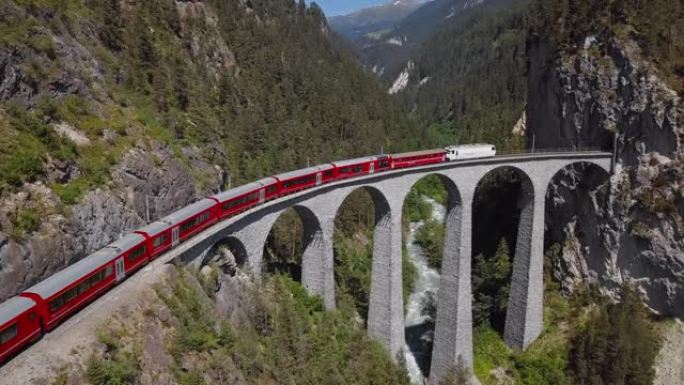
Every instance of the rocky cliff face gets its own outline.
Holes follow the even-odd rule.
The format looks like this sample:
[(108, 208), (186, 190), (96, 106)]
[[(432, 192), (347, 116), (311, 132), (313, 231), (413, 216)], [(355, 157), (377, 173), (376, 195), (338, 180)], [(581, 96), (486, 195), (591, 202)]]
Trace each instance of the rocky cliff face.
[[(7, 192), (0, 189), (0, 302), (136, 228), (161, 217), (198, 199), (216, 192), (224, 180), (224, 170), (208, 161), (208, 154), (223, 156), (222, 149), (215, 145), (172, 147), (167, 143), (140, 134), (142, 128), (129, 121), (123, 131), (104, 128), (99, 136), (88, 136), (67, 123), (54, 121), (47, 116), (42, 120), (52, 129), (83, 152), (92, 151), (92, 146), (116, 146), (120, 137), (137, 138), (108, 172), (107, 182), (87, 192), (73, 205), (64, 202), (55, 191), (55, 186), (63, 186), (78, 179), (81, 174), (80, 165), (72, 159), (60, 160), (45, 154), (45, 176), (39, 180)], [(112, 106), (113, 101), (105, 78), (108, 69), (98, 58), (92, 46), (81, 44), (99, 38), (91, 28), (74, 29), (62, 21), (54, 21), (59, 27), (30, 26), (26, 40), (0, 41), (0, 134), (5, 135), (15, 128), (3, 126), (5, 102), (30, 111), (46, 99), (61, 104), (73, 96), (86, 100), (96, 116)], [(189, 57), (217, 81), (220, 73), (232, 71), (236, 61), (218, 31), (216, 15), (201, 2), (178, 2), (177, 7), (179, 22), (178, 39), (186, 42)], [(0, 21), (19, 26), (29, 17), (27, 9), (9, 2), (0, 5)]]
[(680, 316), (684, 315), (684, 241), (683, 237), (684, 194), (684, 158), (684, 111), (680, 97), (662, 79), (658, 71), (644, 56), (636, 43), (630, 39), (604, 36), (587, 36), (583, 45), (574, 52), (558, 52), (547, 39), (532, 36), (528, 44), (529, 78), (527, 143), (534, 141), (537, 148), (570, 147), (599, 147), (610, 152), (615, 141), (617, 159), (614, 172), (610, 177), (591, 166), (579, 165), (558, 175), (547, 192), (547, 245), (561, 243), (562, 249), (555, 265), (555, 274), (563, 280), (563, 288), (570, 291), (581, 280), (597, 281), (608, 294), (617, 295), (619, 285), (626, 280), (637, 283), (643, 292), (650, 307), (658, 313)]
[[(203, 188), (197, 188), (189, 167), (173, 157), (168, 147), (154, 143), (150, 151), (135, 147), (128, 152), (121, 163), (112, 170), (112, 180), (110, 184), (87, 193), (79, 204), (66, 208), (62, 205), (58, 196), (42, 182), (25, 185), (21, 191), (3, 199), (0, 215), (0, 301), (11, 296), (93, 251), (113, 241), (127, 232), (169, 213), (217, 190), (222, 181), (220, 172), (201, 160), (196, 149), (186, 149), (197, 158), (191, 168), (198, 170), (204, 170), (215, 175)], [(16, 219), (26, 210), (41, 213), (40, 223), (33, 233), (17, 236)]]

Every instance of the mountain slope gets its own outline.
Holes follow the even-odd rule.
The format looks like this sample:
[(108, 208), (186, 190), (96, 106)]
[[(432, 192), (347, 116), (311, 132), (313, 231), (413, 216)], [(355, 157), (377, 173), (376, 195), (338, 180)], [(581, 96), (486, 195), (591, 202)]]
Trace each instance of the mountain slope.
[(365, 65), (375, 73), (384, 78), (393, 80), (395, 76), (405, 65), (413, 53), (429, 40), (432, 33), (444, 26), (454, 22), (454, 17), (461, 13), (491, 0), (435, 0), (426, 3), (407, 16), (390, 28), (376, 31), (359, 37), (354, 42), (358, 49)]
[(501, 150), (521, 147), (522, 137), (512, 135), (512, 128), (523, 112), (527, 95), (525, 71), (526, 62), (525, 43), (527, 36), (526, 1), (490, 1), (462, 10), (437, 28), (422, 45), (412, 52), (408, 63), (401, 71), (392, 77), (390, 92), (426, 126), (430, 126), (430, 141), (436, 144), (452, 142), (477, 142), (482, 141), (496, 144)]
[(395, 0), (385, 4), (356, 11), (347, 15), (329, 17), (329, 23), (332, 29), (339, 33), (351, 41), (354, 41), (370, 33), (377, 33), (392, 27), (418, 8), (425, 0)]
[(0, 254), (0, 301), (149, 220), (154, 220), (189, 202), (218, 190), (230, 178), (234, 186), (271, 173), (338, 158), (406, 147), (409, 127), (400, 110), (371, 77), (358, 68), (355, 60), (337, 48), (319, 7), (298, 7), (288, 0), (250, 2), (152, 0), (143, 2), (99, 1), (16, 0), (0, 2)]

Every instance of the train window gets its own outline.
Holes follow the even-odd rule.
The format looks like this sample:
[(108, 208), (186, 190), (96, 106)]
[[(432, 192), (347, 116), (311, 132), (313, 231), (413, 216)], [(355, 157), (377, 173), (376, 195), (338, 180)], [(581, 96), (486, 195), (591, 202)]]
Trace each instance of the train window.
[(65, 304), (67, 303), (76, 297), (78, 293), (77, 288), (72, 288), (63, 295)]
[(164, 234), (154, 239), (153, 243), (153, 247), (156, 248), (160, 246), (165, 243), (168, 239), (168, 235), (166, 234)]
[(35, 320), (36, 316), (35, 313), (30, 313), (28, 319), (30, 320), (28, 321), (32, 321)]
[(95, 286), (98, 283), (103, 279), (103, 273), (102, 271), (93, 275), (90, 279), (90, 283), (91, 287)]
[(324, 176), (327, 177), (332, 177), (333, 173), (333, 171), (332, 170), (328, 170), (324, 172)]
[(135, 250), (128, 255), (128, 261), (131, 262), (138, 260), (140, 257), (144, 255), (146, 250), (145, 246), (143, 246)]
[(353, 166), (345, 167), (341, 169), (341, 173), (358, 173), (362, 171), (362, 166), (360, 165), (355, 165), (357, 166)]
[(86, 292), (90, 289), (91, 285), (90, 280), (87, 280), (78, 285), (78, 294), (80, 295)]
[(195, 219), (188, 221), (181, 225), (180, 228), (180, 232), (183, 233), (187, 232), (195, 226)]
[(1, 332), (0, 333), (0, 345), (4, 344), (10, 341), (16, 337), (18, 333), (17, 325), (16, 323)]
[(308, 175), (310, 176), (303, 177), (283, 183), (283, 186), (286, 188), (294, 187), (308, 183), (313, 182), (317, 176), (313, 175)]
[(54, 313), (55, 312), (59, 310), (63, 305), (64, 303), (63, 298), (64, 297), (60, 296), (51, 301), (49, 307), (50, 307), (50, 311)]
[(111, 276), (113, 272), (113, 267), (111, 266), (107, 266), (105, 270), (104, 278)]
[(271, 194), (276, 191), (276, 186), (274, 185), (270, 186), (266, 189), (266, 193), (268, 194)]

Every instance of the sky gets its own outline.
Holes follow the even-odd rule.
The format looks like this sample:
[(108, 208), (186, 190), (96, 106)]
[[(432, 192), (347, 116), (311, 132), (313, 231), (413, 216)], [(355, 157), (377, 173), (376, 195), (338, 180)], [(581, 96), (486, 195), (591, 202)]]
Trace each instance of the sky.
[[(347, 14), (359, 9), (382, 4), (389, 2), (389, 0), (314, 0), (323, 10), (327, 17)], [(307, 0), (308, 4), (313, 0)]]

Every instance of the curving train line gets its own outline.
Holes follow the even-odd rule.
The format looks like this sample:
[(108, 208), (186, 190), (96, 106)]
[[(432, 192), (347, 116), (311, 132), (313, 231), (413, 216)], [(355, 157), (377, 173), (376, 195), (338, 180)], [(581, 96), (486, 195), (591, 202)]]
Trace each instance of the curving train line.
[(495, 147), (488, 144), (453, 146), (441, 149), (395, 154), (388, 154), (338, 161), (272, 176), (203, 199), (128, 234), (46, 279), (0, 305), (0, 365), (47, 332), (52, 330), (69, 317), (154, 259), (217, 222), (224, 220), (273, 199), (331, 182), (397, 169), (422, 166), (456, 160), (492, 157), (497, 153)]

